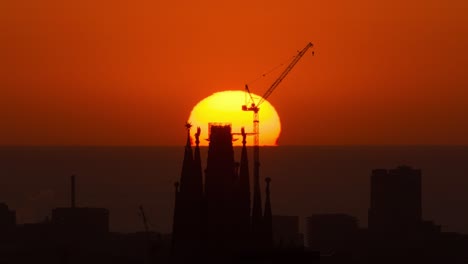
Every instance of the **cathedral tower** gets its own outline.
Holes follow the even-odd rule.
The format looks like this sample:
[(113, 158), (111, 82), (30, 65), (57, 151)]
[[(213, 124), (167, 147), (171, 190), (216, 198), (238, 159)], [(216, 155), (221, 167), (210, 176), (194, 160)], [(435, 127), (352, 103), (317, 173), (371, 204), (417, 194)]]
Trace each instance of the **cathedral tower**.
[(193, 154), (190, 137), (190, 125), (187, 124), (187, 138), (180, 182), (175, 185), (175, 203), (173, 233), (173, 255), (175, 260), (180, 262), (193, 261), (195, 257), (211, 258), (216, 260), (229, 258), (246, 251), (269, 249), (272, 241), (272, 217), (270, 199), (270, 181), (267, 177), (265, 208), (265, 212), (262, 212), (259, 181), (254, 181), (254, 207), (251, 211), (251, 194), (246, 139), (247, 134), (242, 128), (242, 144), (240, 163), (235, 163), (231, 126), (227, 124), (210, 124), (209, 131), (209, 143), (204, 185), (202, 170), (200, 150), (199, 145), (200, 129), (198, 128), (195, 137), (195, 150)]
[(198, 147), (200, 130), (198, 129), (196, 136), (196, 141), (195, 158), (194, 160), (191, 144), (190, 130), (191, 125), (187, 123), (187, 138), (184, 153), (184, 157), (180, 180), (175, 186), (175, 193), (176, 199), (174, 211), (173, 234), (173, 254), (188, 257), (198, 254), (199, 250), (201, 232), (202, 214), (202, 202), (203, 188), (200, 157), (199, 146)]

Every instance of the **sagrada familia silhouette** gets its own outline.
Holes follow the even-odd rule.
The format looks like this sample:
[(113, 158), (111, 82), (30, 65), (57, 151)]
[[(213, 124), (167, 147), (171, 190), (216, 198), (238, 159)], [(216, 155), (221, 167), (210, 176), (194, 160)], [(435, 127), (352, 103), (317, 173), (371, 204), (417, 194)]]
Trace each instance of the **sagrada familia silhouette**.
[(230, 258), (249, 251), (269, 251), (273, 246), (272, 223), (272, 213), (270, 199), (270, 178), (266, 178), (266, 187), (264, 211), (262, 209), (260, 181), (258, 177), (253, 178), (253, 202), (251, 202), (251, 196), (249, 170), (246, 142), (246, 132), (242, 129), (242, 147), (240, 163), (235, 161), (231, 126), (227, 124), (210, 124), (209, 143), (206, 169), (203, 174), (199, 143), (201, 131), (199, 127), (195, 135), (195, 149), (192, 151), (190, 131), (191, 125), (187, 124), (187, 138), (180, 181), (175, 183), (175, 203), (173, 229), (172, 256), (180, 261), (199, 257)]

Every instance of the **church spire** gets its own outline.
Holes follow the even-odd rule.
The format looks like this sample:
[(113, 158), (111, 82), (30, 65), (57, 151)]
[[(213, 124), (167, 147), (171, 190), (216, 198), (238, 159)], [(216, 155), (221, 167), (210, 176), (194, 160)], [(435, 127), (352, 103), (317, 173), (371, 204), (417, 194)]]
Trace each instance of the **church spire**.
[(190, 131), (192, 126), (190, 122), (186, 122), (185, 127), (187, 131), (186, 145), (185, 146), (186, 150), (189, 149), (191, 150), (191, 140)]
[(187, 138), (185, 147), (184, 158), (182, 168), (180, 183), (180, 192), (185, 194), (186, 193), (185, 189), (190, 188), (191, 177), (193, 165), (193, 155), (192, 151), (191, 144), (190, 130), (192, 126), (188, 121), (185, 126), (187, 130)]
[(259, 164), (257, 162), (254, 166), (254, 179), (253, 194), (252, 217), (252, 232), (254, 244), (261, 245), (263, 238), (263, 221), (262, 208), (261, 193), (259, 175)]
[[(193, 155), (191, 144), (190, 130), (192, 126), (190, 123), (186, 123), (187, 135), (181, 174), (180, 181), (176, 186), (176, 202), (174, 215), (173, 238), (173, 253), (179, 257), (187, 258), (197, 254), (197, 242), (200, 236), (201, 209), (202, 197), (201, 168), (199, 168), (200, 173), (196, 173), (196, 166)], [(198, 131), (197, 140), (199, 142), (198, 138), (200, 130)], [(199, 155), (197, 160), (200, 160)], [(198, 182), (198, 176), (200, 180)]]
[(197, 202), (199, 202), (201, 207), (201, 202), (203, 194), (203, 175), (201, 158), (200, 151), (200, 146), (199, 148), (201, 130), (200, 127), (197, 127), (197, 131), (195, 135), (195, 143), (196, 145), (194, 153), (193, 172), (193, 177), (194, 183), (193, 181), (194, 186), (193, 187), (195, 191), (194, 195), (196, 196)]
[[(241, 132), (243, 140), (242, 143), (243, 144), (242, 148), (240, 164), (239, 171), (239, 217), (241, 229), (246, 231), (250, 229), (250, 225), (251, 221), (250, 217), (251, 211), (251, 200), (250, 185), (249, 168), (247, 152), (246, 143), (246, 137), (247, 135), (242, 127)], [(241, 238), (245, 239), (245, 236)]]
[(242, 144), (243, 144), (242, 149), (240, 167), (239, 174), (239, 178), (243, 202), (247, 205), (248, 211), (248, 215), (250, 215), (250, 183), (248, 158), (247, 154), (246, 141), (246, 134), (244, 128), (242, 128), (241, 131), (243, 139)]

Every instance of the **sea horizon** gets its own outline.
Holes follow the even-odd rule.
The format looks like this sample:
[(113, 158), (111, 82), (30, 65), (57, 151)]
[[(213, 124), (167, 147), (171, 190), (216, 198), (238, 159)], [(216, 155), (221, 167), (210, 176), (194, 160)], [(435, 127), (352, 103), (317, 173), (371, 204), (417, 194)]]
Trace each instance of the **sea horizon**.
[[(110, 231), (123, 232), (134, 232), (144, 230), (137, 212), (140, 205), (144, 206), (153, 230), (167, 233), (171, 231), (172, 216), (174, 201), (174, 182), (179, 181), (184, 149), (183, 145), (176, 146), (0, 146), (0, 200), (17, 212), (18, 224), (39, 222), (49, 217), (52, 208), (69, 206), (69, 176), (77, 174), (77, 205), (84, 207), (101, 207), (110, 209)], [(468, 194), (465, 189), (468, 184), (468, 145), (440, 146), (429, 145), (417, 146), (380, 146), (376, 145), (356, 146), (323, 145), (319, 146), (284, 145), (272, 147), (261, 147), (261, 178), (271, 177), (273, 215), (297, 215), (302, 219), (313, 214), (330, 213), (342, 213), (355, 216), (364, 229), (367, 225), (367, 212), (369, 205), (370, 174), (373, 169), (392, 169), (401, 165), (408, 165), (422, 170), (423, 214), (425, 220), (431, 220), (442, 227), (443, 231), (468, 232), (468, 214), (464, 212), (468, 205)], [(207, 147), (202, 147), (202, 167), (206, 168)], [(240, 159), (240, 147), (234, 149), (236, 162)], [(250, 169), (252, 170), (252, 153), (249, 151)]]

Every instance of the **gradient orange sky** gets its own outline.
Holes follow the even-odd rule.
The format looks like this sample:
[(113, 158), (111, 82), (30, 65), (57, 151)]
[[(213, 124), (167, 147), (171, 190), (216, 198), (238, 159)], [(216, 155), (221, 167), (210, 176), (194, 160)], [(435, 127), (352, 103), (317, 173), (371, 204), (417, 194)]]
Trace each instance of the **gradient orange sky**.
[[(277, 1), (220, 1), (90, 0), (71, 1), (53, 0), (5, 0), (0, 3), (0, 144), (17, 145), (182, 145), (185, 141), (184, 123), (197, 102), (217, 91), (243, 89), (244, 84), (293, 55), (310, 41), (315, 44), (315, 57), (306, 54), (269, 99), (278, 111), (283, 125), (279, 145), (306, 144), (320, 145), (359, 144), (468, 144), (468, 2), (464, 0), (320, 1), (301, 0)], [(270, 83), (264, 81), (251, 86), (253, 92), (262, 95)]]

